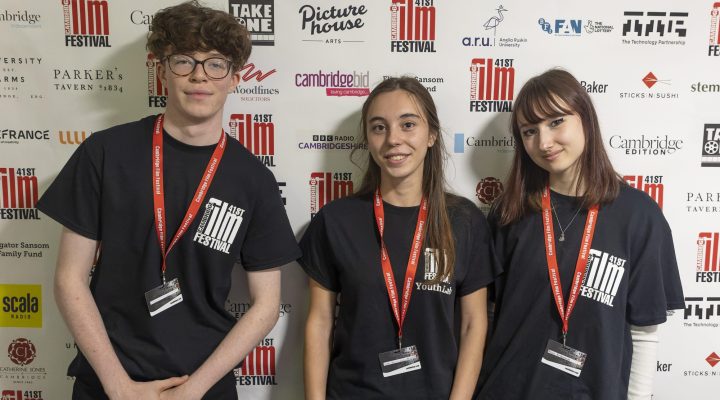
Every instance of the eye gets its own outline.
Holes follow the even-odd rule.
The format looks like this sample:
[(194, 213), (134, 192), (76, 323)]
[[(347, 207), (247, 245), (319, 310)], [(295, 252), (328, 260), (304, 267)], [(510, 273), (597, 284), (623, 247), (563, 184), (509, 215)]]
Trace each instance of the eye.
[(521, 134), (525, 137), (529, 137), (534, 135), (537, 133), (537, 129), (533, 127), (534, 128), (528, 128), (522, 131)]
[(206, 62), (207, 66), (212, 69), (220, 71), (224, 71), (227, 65), (224, 59), (211, 59)]
[(385, 130), (385, 125), (383, 124), (374, 124), (370, 126), (370, 131), (374, 133), (383, 133)]
[(413, 129), (416, 125), (416, 123), (411, 121), (407, 121), (402, 123), (402, 127), (404, 130), (408, 130)]
[(552, 121), (551, 120), (550, 126), (552, 127), (556, 127), (564, 122), (564, 119), (565, 118), (561, 117), (556, 119)]

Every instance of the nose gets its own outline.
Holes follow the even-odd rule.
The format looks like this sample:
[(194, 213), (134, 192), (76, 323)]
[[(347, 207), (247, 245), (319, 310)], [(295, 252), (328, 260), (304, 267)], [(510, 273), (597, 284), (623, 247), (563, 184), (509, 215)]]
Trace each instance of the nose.
[(195, 67), (190, 75), (190, 79), (197, 81), (202, 81), (207, 79), (207, 77), (204, 70), (203, 64), (199, 63), (196, 63)]
[(538, 144), (541, 151), (550, 151), (554, 144), (554, 138), (552, 132), (544, 127), (539, 127), (538, 136)]
[(401, 131), (399, 128), (395, 127), (388, 126), (387, 128), (386, 139), (387, 143), (393, 147), (399, 145), (401, 142)]

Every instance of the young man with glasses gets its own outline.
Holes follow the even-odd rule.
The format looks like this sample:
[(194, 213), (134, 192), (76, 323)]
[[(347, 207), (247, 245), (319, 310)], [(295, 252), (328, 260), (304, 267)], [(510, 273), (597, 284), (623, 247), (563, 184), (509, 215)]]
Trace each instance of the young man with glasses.
[[(247, 31), (227, 13), (199, 6), (195, 1), (161, 10), (154, 17), (148, 37), (148, 49), (162, 61), (157, 72), (168, 92), (166, 113), (97, 132), (81, 144), (37, 205), (42, 211), (63, 224), (55, 281), (55, 296), (59, 308), (80, 349), (68, 372), (75, 380), (72, 399), (237, 399), (233, 370), (274, 325), (278, 317), (281, 266), (300, 256), (274, 177), (247, 149), (223, 132), (223, 109), (227, 96), (240, 81), (239, 70), (249, 56), (251, 46)], [(231, 272), (236, 263), (246, 270), (251, 309), (238, 321), (223, 309), (231, 286)]]

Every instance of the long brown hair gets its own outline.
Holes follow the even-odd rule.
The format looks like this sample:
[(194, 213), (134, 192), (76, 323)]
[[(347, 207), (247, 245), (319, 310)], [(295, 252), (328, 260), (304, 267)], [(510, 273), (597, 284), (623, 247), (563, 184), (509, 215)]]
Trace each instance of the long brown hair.
[[(455, 256), (455, 243), (447, 207), (454, 197), (445, 191), (444, 165), (447, 155), (440, 128), (440, 124), (435, 104), (430, 94), (425, 87), (412, 77), (404, 76), (388, 78), (375, 87), (363, 104), (361, 115), (361, 129), (359, 141), (367, 147), (367, 122), (369, 108), (378, 95), (398, 90), (406, 91), (419, 107), (428, 125), (430, 134), (435, 136), (435, 142), (428, 150), (425, 156), (423, 167), (422, 188), (423, 195), (428, 199), (428, 218), (426, 236), (426, 242), (428, 247), (439, 250), (435, 255), (438, 265), (438, 272), (431, 282), (435, 283), (452, 276), (454, 270)], [(379, 186), (381, 179), (380, 168), (368, 152), (361, 164), (366, 164), (365, 172), (360, 186), (354, 195), (361, 196), (372, 195)], [(361, 166), (355, 160), (359, 146), (351, 154), (354, 164)]]
[[(588, 207), (594, 204), (606, 204), (616, 198), (622, 184), (621, 178), (612, 167), (603, 144), (596, 111), (588, 94), (578, 81), (569, 72), (559, 69), (551, 69), (527, 81), (520, 91), (516, 98), (511, 118), (512, 133), (517, 145), (505, 189), (496, 206), (500, 225), (507, 225), (523, 217), (526, 213), (539, 210), (541, 202), (541, 192), (548, 182), (549, 174), (533, 162), (525, 150), (518, 122), (520, 118), (531, 124), (536, 124), (546, 119), (575, 113), (581, 118), (585, 141), (585, 146), (579, 160), (578, 176), (575, 193), (582, 198), (581, 207)], [(583, 188), (583, 192), (579, 193), (579, 188)]]

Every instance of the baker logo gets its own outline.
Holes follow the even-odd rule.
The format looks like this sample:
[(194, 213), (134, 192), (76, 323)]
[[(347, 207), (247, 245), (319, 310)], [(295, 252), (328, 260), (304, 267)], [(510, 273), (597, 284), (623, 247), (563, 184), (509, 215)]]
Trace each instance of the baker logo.
[(630, 175), (625, 175), (624, 178), (625, 182), (630, 186), (646, 193), (656, 202), (661, 209), (663, 208), (664, 189), (664, 185), (662, 182), (663, 176), (652, 176)]
[(469, 104), (471, 112), (512, 112), (512, 106), (515, 78), (515, 71), (512, 59), (475, 58), (471, 60), (470, 73), (470, 102)]
[(0, 400), (43, 400), (42, 391), (34, 390), (3, 390), (0, 393)]
[(40, 220), (39, 215), (35, 206), (38, 199), (38, 182), (35, 173), (35, 168), (16, 168), (0, 167), (0, 219), (9, 219)]
[(719, 255), (720, 233), (716, 232), (700, 232), (698, 236), (697, 243), (696, 282), (708, 283), (713, 282), (720, 282), (720, 259)]
[(594, 300), (606, 306), (613, 307), (614, 300), (624, 275), (626, 260), (602, 251), (591, 249), (589, 255), (587, 265), (587, 269), (580, 292), (581, 296)]
[(8, 347), (8, 357), (16, 365), (24, 366), (32, 363), (36, 357), (37, 353), (35, 345), (29, 340), (25, 338), (19, 338), (12, 340)]
[(62, 144), (74, 145), (78, 145), (82, 143), (87, 138), (88, 134), (84, 131), (78, 131), (76, 130), (72, 131), (68, 130), (64, 131), (60, 130), (58, 133), (59, 142)]
[(498, 197), (502, 193), (503, 189), (503, 184), (499, 179), (492, 177), (486, 177), (479, 181), (476, 187), (476, 195), (478, 199), (482, 204), (487, 205), (491, 205)]
[(236, 381), (238, 386), (258, 385), (260, 386), (277, 385), (276, 376), (276, 351), (273, 338), (265, 338), (246, 356), (240, 368), (234, 370)]
[(158, 67), (160, 63), (159, 59), (155, 57), (152, 53), (148, 53), (146, 61), (147, 73), (148, 103), (148, 107), (165, 107), (168, 93), (167, 88), (165, 88), (158, 73)]
[(42, 292), (41, 285), (5, 284), (0, 284), (0, 297), (2, 300), (2, 314), (0, 314), (0, 327), (42, 328)]
[(211, 249), (220, 251), (226, 254), (230, 254), (230, 248), (234, 241), (242, 223), (245, 210), (215, 198), (210, 198), (205, 206), (205, 210), (193, 239), (193, 241), (197, 242)]
[(701, 167), (720, 167), (720, 124), (705, 124), (704, 126), (702, 142), (702, 148)]
[(111, 47), (109, 40), (109, 22), (108, 1), (104, 0), (61, 0), (64, 18), (65, 45), (73, 47)]
[(720, 2), (715, 2), (712, 7), (710, 13), (711, 19), (710, 24), (709, 41), (708, 52), (708, 56), (720, 56)]
[(451, 276), (447, 276), (437, 283), (431, 283), (430, 281), (436, 278), (439, 270), (438, 266), (439, 252), (441, 250), (429, 248), (425, 248), (424, 253), (424, 282), (415, 282), (416, 288), (417, 290), (426, 291), (434, 291), (448, 295), (452, 295), (453, 289), (451, 282)]
[(316, 73), (301, 73), (295, 74), (295, 87), (320, 87), (325, 88), (326, 96), (368, 96), (370, 92), (369, 87), (370, 82), (369, 75), (369, 71), (361, 72), (363, 71), (342, 72), (338, 70), (334, 72), (324, 72), (320, 70)]
[(229, 0), (229, 12), (241, 23), (248, 29), (253, 45), (266, 46), (273, 46), (275, 42), (275, 37), (274, 0)]
[(705, 360), (711, 367), (715, 367), (720, 361), (720, 356), (718, 356), (718, 354), (714, 352), (711, 353), (711, 354), (707, 356)]
[[(653, 11), (649, 12), (637, 11), (625, 11), (624, 15), (626, 19), (623, 25), (622, 36), (623, 36), (622, 43), (636, 45), (685, 45), (685, 41), (678, 38), (685, 38), (687, 34), (687, 30), (685, 27), (685, 22), (689, 15), (689, 12), (661, 12)], [(670, 40), (671, 38), (679, 40)]]
[(310, 174), (310, 207), (311, 217), (314, 217), (321, 208), (332, 200), (347, 196), (353, 193), (352, 173), (346, 172), (314, 172)]
[(273, 114), (231, 114), (229, 123), (230, 131), (230, 136), (236, 139), (251, 152), (267, 167), (275, 167), (274, 158), (274, 124), (272, 121)]
[(432, 53), (436, 52), (435, 47), (436, 25), (436, 10), (434, 0), (392, 0), (390, 8), (391, 16), (391, 52), (396, 52), (405, 53), (409, 52)]
[(559, 36), (580, 36), (582, 32), (582, 19), (563, 19), (547, 20), (544, 18), (538, 18), (538, 24), (542, 31), (548, 34)]
[[(709, 297), (705, 298), (701, 297), (685, 297), (685, 301), (684, 320), (696, 319), (700, 321), (716, 321), (720, 320), (720, 297)], [(708, 326), (717, 327), (718, 323), (691, 324), (693, 326)], [(690, 324), (685, 326), (691, 326)]]

